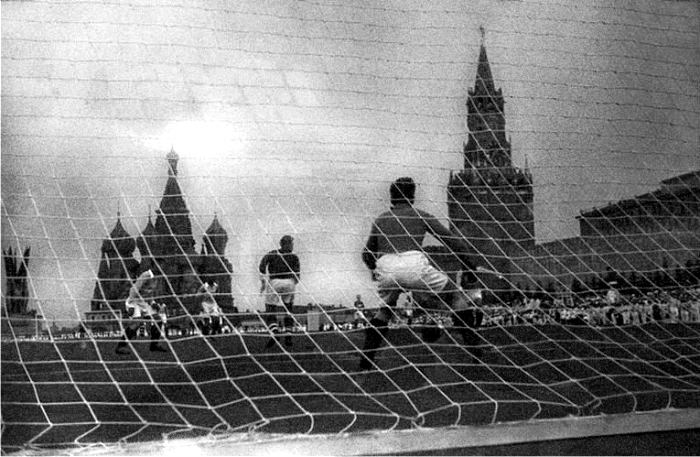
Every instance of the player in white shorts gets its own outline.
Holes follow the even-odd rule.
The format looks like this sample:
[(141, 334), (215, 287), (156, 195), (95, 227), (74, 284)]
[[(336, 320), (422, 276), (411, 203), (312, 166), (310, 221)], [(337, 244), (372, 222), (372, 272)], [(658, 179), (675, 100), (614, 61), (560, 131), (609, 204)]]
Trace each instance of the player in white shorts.
[(222, 323), (222, 314), (221, 309), (217, 303), (214, 295), (218, 289), (218, 283), (215, 282), (211, 285), (206, 281), (199, 289), (197, 293), (202, 297), (202, 311), (200, 315), (203, 318), (204, 324), (203, 334), (216, 334), (221, 333)]
[(120, 341), (116, 349), (117, 354), (128, 354), (127, 341), (133, 339), (136, 334), (139, 327), (145, 323), (150, 325), (150, 331), (151, 339), (150, 350), (156, 352), (166, 352), (168, 351), (157, 344), (161, 334), (156, 318), (158, 315), (157, 308), (154, 308), (155, 303), (152, 299), (157, 287), (153, 272), (150, 270), (143, 272), (132, 286), (125, 304), (127, 316), (122, 319), (122, 325), (124, 329), (123, 341)]
[(391, 254), (384, 254), (377, 260), (374, 272), (378, 293), (381, 299), (390, 306), (395, 305), (401, 293), (405, 290), (427, 291), (436, 293), (442, 291), (448, 282), (447, 275), (433, 266), (424, 252), (415, 250)]
[(426, 234), (431, 234), (446, 246), (464, 264), (462, 269), (469, 270), (473, 267), (463, 257), (473, 251), (463, 238), (442, 225), (432, 214), (414, 207), (416, 185), (411, 177), (404, 177), (396, 180), (390, 187), (391, 208), (377, 217), (374, 222), (363, 253), (363, 261), (372, 272), (373, 279), (377, 281), (378, 293), (385, 305), (371, 320), (366, 332), (364, 348), (359, 367), (364, 371), (373, 368), (376, 351), (381, 345), (388, 330), (388, 324), (393, 314), (392, 308), (396, 306), (400, 294), (408, 291), (425, 292), (436, 294), (442, 291), (449, 281), (447, 275), (433, 266), (423, 250), (423, 242)]
[[(282, 324), (289, 330), (294, 324), (293, 309), (296, 287), (300, 280), (300, 262), (298, 256), (293, 253), (294, 247), (294, 240), (292, 236), (286, 235), (280, 239), (280, 249), (269, 251), (261, 260), (259, 267), (259, 272), (261, 276), (261, 292), (265, 293), (265, 305), (272, 307), (278, 307), (281, 301), (283, 308)], [(268, 323), (270, 330), (275, 334), (279, 324), (276, 316), (270, 316)], [(292, 340), (289, 334), (285, 339), (285, 344), (291, 346)], [(276, 342), (272, 338), (266, 346), (270, 347)]]

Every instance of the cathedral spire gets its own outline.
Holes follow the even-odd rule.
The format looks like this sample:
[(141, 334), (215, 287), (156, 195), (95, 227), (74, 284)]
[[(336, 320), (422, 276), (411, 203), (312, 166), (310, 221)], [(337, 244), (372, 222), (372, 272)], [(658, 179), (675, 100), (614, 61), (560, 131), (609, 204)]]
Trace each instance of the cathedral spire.
[(169, 176), (177, 176), (177, 166), (179, 158), (178, 154), (174, 151), (174, 145), (171, 145), (171, 151), (167, 154), (166, 158), (169, 164), (168, 172)]
[(169, 164), (168, 177), (163, 195), (156, 215), (155, 227), (157, 234), (161, 236), (163, 244), (160, 248), (167, 250), (166, 245), (171, 243), (173, 252), (193, 253), (195, 243), (192, 234), (192, 228), (188, 209), (181, 189), (177, 179), (177, 165), (179, 157), (172, 147), (166, 158)]
[(152, 221), (152, 209), (150, 203), (148, 206), (148, 221), (146, 227), (142, 230), (141, 234), (137, 239), (137, 246), (141, 254), (142, 258), (150, 258), (160, 254), (158, 243), (159, 239)]

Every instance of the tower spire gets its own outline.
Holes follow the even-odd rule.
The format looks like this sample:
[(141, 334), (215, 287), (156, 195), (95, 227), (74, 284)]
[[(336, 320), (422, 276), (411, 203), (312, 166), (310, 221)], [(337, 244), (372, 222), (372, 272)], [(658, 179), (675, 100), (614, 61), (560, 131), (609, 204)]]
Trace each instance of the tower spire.
[(166, 158), (169, 164), (168, 172), (169, 176), (177, 176), (177, 166), (179, 158), (178, 154), (174, 151), (174, 145), (171, 145), (171, 151), (167, 154)]
[(468, 141), (464, 148), (465, 158), (465, 168), (471, 168), (508, 167), (512, 165), (511, 158), (510, 145), (505, 132), (504, 99), (501, 89), (496, 89), (484, 42), (485, 28), (480, 25), (479, 30), (482, 37), (479, 54), (474, 87), (468, 91), (469, 95), (467, 102), (468, 113), (467, 120), (467, 125), (470, 132)]
[(482, 33), (482, 41), (480, 47), (480, 52), (478, 62), (476, 80), (476, 88), (485, 94), (491, 95), (496, 93), (496, 91), (490, 66), (484, 42), (485, 31), (483, 31), (483, 27), (481, 27)]

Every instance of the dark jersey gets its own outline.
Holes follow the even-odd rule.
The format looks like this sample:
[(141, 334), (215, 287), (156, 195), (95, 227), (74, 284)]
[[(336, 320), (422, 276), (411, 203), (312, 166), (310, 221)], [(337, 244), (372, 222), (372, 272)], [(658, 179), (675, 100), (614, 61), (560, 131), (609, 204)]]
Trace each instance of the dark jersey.
[(363, 255), (363, 259), (368, 268), (374, 269), (378, 258), (385, 254), (398, 253), (415, 250), (422, 251), (423, 242), (426, 234), (433, 235), (452, 251), (457, 257), (471, 252), (472, 250), (462, 237), (445, 227), (430, 213), (420, 210), (407, 203), (401, 203), (394, 206), (389, 210), (383, 213), (374, 221)]
[(259, 268), (260, 274), (269, 274), (269, 279), (293, 279), (298, 283), (300, 274), (300, 264), (298, 256), (291, 252), (282, 252), (279, 250), (274, 250), (267, 253), (260, 262)]

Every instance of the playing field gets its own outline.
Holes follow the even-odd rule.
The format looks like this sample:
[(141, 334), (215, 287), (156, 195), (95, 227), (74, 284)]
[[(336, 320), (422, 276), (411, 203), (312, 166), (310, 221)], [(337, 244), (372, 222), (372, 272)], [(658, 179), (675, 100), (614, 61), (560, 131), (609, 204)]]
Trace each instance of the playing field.
[(487, 424), (513, 421), (651, 411), (673, 408), (700, 408), (700, 324), (649, 323), (641, 326), (596, 328), (584, 326), (518, 326), (481, 329), (480, 334), (485, 341), (483, 363), (473, 359), (449, 332), (434, 344), (426, 345), (408, 328), (393, 329), (388, 336), (391, 343), (376, 356), (380, 370), (366, 374), (357, 373), (358, 353), (364, 335), (362, 331), (305, 333), (293, 334), (293, 347), (278, 345), (267, 349), (268, 334), (200, 336), (168, 340), (169, 353), (150, 353), (147, 340), (135, 340), (137, 354), (115, 355), (116, 340), (17, 341), (2, 343), (2, 451), (8, 453), (29, 442), (35, 445), (160, 440), (165, 433), (174, 438), (203, 435), (213, 432), (316, 434)]

